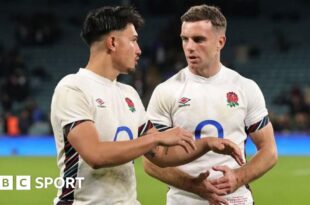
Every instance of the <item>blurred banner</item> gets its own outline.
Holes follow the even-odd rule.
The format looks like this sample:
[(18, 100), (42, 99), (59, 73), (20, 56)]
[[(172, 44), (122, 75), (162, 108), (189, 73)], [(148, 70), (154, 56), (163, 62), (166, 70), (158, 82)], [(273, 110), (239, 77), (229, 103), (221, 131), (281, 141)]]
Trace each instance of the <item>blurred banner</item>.
[[(284, 156), (310, 156), (310, 135), (308, 134), (276, 134), (276, 142), (278, 150), (278, 154)], [(251, 140), (247, 140), (246, 147), (246, 151), (247, 155), (253, 155), (256, 151), (256, 149), (254, 145)]]
[[(53, 136), (22, 136), (16, 137), (4, 136), (0, 136), (0, 156), (56, 156), (56, 150), (54, 141)], [(277, 134), (276, 139), (279, 155), (298, 156), (305, 156), (310, 155), (310, 135), (302, 134)], [(251, 140), (247, 140), (246, 147), (246, 151), (247, 155), (253, 155), (256, 151), (255, 147)]]
[(56, 156), (56, 149), (54, 140), (53, 136), (20, 136), (16, 137), (8, 136), (0, 136), (0, 156), (52, 156)]

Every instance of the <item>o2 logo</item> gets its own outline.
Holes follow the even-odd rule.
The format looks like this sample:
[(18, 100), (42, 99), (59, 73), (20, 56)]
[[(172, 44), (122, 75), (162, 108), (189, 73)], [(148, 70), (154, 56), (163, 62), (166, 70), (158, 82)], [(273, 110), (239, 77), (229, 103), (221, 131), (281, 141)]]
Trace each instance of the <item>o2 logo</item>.
[(218, 138), (222, 138), (224, 137), (224, 133), (222, 125), (218, 122), (214, 120), (205, 120), (201, 122), (196, 126), (195, 131), (195, 138), (196, 140), (201, 139), (201, 133), (203, 128), (208, 125), (214, 126), (217, 130), (218, 134)]
[[(201, 139), (201, 135), (202, 129), (206, 126), (213, 126), (217, 129), (218, 137), (219, 138), (224, 138), (224, 131), (222, 125), (218, 122), (214, 120), (204, 120), (197, 125), (195, 129), (195, 138), (196, 140)], [(133, 134), (129, 127), (123, 126), (117, 128), (114, 138), (114, 141), (117, 141), (118, 135), (122, 132), (126, 132), (130, 140), (133, 140)]]
[[(119, 133), (124, 132), (126, 132), (129, 138), (129, 140), (133, 140), (133, 134), (131, 130), (129, 130), (131, 129), (125, 126), (120, 126), (122, 127), (118, 127), (115, 134), (114, 139), (114, 141), (118, 141), (117, 140)], [(134, 163), (134, 160), (132, 160), (132, 163)]]
[(130, 140), (133, 140), (133, 134), (131, 130), (127, 127), (126, 126), (122, 126), (117, 128), (114, 138), (114, 141), (117, 141), (117, 136), (118, 138), (119, 133), (124, 132), (126, 132), (127, 133)]

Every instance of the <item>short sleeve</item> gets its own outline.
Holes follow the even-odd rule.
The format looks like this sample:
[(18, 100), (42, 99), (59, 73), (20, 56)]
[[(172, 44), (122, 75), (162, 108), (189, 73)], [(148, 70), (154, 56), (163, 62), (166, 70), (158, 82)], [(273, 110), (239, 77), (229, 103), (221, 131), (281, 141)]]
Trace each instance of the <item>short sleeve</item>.
[(245, 125), (248, 127), (262, 120), (268, 113), (266, 106), (264, 97), (259, 87), (255, 82), (251, 80), (248, 83), (245, 87), (245, 89), (247, 100), (247, 114), (245, 120)]
[(91, 109), (91, 105), (82, 91), (76, 88), (74, 88), (62, 86), (57, 89), (57, 93), (54, 97), (54, 101), (52, 107), (54, 110), (54, 114), (58, 120), (60, 120), (61, 127), (64, 127), (66, 125), (76, 121), (85, 120), (89, 120), (94, 121)]
[(172, 125), (169, 109), (170, 103), (169, 99), (167, 96), (168, 94), (164, 92), (163, 87), (159, 86), (157, 86), (152, 95), (150, 101), (148, 105), (147, 112), (149, 118), (154, 125), (162, 125), (166, 127), (171, 127)]

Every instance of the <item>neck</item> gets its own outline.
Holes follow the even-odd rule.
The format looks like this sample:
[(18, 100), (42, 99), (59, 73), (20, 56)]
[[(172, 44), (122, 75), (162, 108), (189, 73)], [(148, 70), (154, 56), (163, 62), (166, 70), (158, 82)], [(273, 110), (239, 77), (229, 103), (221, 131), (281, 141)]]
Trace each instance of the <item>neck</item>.
[(193, 74), (201, 76), (207, 78), (211, 77), (217, 74), (220, 71), (221, 65), (219, 61), (216, 65), (207, 67), (192, 69), (194, 68), (189, 67), (189, 69)]
[(113, 68), (111, 57), (108, 54), (104, 53), (100, 53), (100, 55), (92, 54), (91, 53), (87, 66), (86, 64), (86, 69), (88, 69), (97, 74), (112, 81), (114, 81), (117, 77), (119, 75), (119, 71)]

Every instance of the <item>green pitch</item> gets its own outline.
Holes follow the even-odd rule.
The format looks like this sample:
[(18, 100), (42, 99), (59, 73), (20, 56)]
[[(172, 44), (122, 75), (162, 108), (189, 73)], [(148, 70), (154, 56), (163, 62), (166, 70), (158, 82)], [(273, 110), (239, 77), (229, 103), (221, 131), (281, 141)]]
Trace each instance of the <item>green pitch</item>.
[[(309, 204), (310, 196), (310, 190), (309, 186), (310, 182), (310, 157), (280, 157), (277, 166), (262, 178), (252, 184), (251, 186), (253, 190), (256, 204), (261, 205), (269, 204), (278, 205), (302, 205)], [(34, 184), (34, 177), (52, 177), (54, 178), (58, 176), (58, 171), (55, 158), (31, 157), (2, 157), (0, 160), (0, 175), (31, 175), (33, 184)], [(138, 183), (138, 197), (143, 205), (161, 205), (165, 204), (165, 194), (167, 190), (167, 186), (145, 174), (141, 164), (141, 160), (135, 160), (136, 172)], [(56, 192), (55, 188), (51, 187), (47, 189), (33, 189), (30, 191), (0, 191), (0, 205), (51, 205)]]

